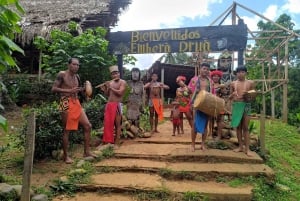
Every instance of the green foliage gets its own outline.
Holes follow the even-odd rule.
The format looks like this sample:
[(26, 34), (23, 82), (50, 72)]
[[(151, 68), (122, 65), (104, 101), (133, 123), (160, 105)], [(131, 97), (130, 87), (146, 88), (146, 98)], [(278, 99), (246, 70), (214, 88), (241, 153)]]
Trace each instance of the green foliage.
[(166, 201), (177, 200), (173, 198), (169, 190), (167, 189), (163, 189), (161, 190), (149, 192), (142, 192), (138, 194), (137, 195), (137, 200), (143, 201), (154, 200)]
[(68, 178), (71, 183), (82, 184), (82, 183), (86, 183), (90, 182), (90, 177), (95, 171), (95, 169), (93, 165), (89, 162), (85, 162), (80, 168), (81, 169), (72, 169), (68, 174)]
[(55, 179), (57, 180), (54, 180), (54, 184), (50, 185), (51, 190), (53, 194), (53, 195), (66, 194), (70, 196), (74, 195), (74, 194), (78, 189), (78, 188), (74, 183), (67, 181), (63, 181), (59, 179)]
[(183, 196), (183, 199), (181, 200), (186, 201), (200, 201), (209, 200), (206, 198), (202, 195), (200, 194), (202, 193), (197, 192), (193, 192), (187, 191), (189, 192), (185, 192)]
[[(299, 101), (300, 93), (299, 85), (300, 75), (299, 63), (300, 53), (300, 42), (299, 38), (295, 37), (290, 39), (288, 45), (289, 80), (288, 87), (288, 104), (289, 112), (288, 121), (293, 125), (297, 124), (295, 114), (300, 112), (300, 99)], [(269, 62), (262, 63), (261, 61), (255, 60), (247, 62), (247, 66), (249, 70), (248, 75), (249, 79), (263, 79), (262, 72), (262, 66), (265, 66), (264, 71), (264, 75), (274, 74), (278, 74), (279, 77), (283, 77), (282, 73), (278, 68), (284, 68), (282, 64), (285, 58), (285, 48), (279, 48), (278, 51), (280, 52), (275, 51), (271, 57), (273, 61), (277, 61), (276, 63), (267, 63)], [(251, 57), (256, 56), (256, 58), (265, 58), (269, 55), (269, 51), (263, 51), (266, 50), (273, 50), (284, 40), (281, 38), (274, 38), (271, 40), (265, 39), (257, 40), (255, 45), (252, 49), (252, 55), (248, 55)], [(271, 37), (275, 35), (269, 30), (279, 30), (278, 26), (270, 22), (260, 21), (258, 24), (258, 28), (263, 31), (270, 31), (268, 32), (261, 32), (258, 37)], [(290, 16), (286, 14), (282, 14), (275, 22), (294, 32), (299, 33), (299, 30), (293, 30), (295, 25)], [(282, 102), (283, 100), (281, 87), (277, 87), (275, 91), (275, 117), (280, 118), (282, 109)], [(258, 96), (253, 108), (256, 113), (260, 113), (262, 97)], [(291, 34), (284, 30), (281, 32), (276, 33), (275, 37), (281, 36), (281, 37), (290, 35)], [(265, 97), (267, 105), (270, 105), (271, 101), (271, 96), (268, 92)], [(266, 107), (266, 114), (269, 115), (271, 114), (271, 107)], [(262, 89), (262, 81), (257, 84), (258, 89)], [(274, 87), (279, 83), (272, 82), (269, 87)], [(279, 61), (281, 66), (276, 66)]]
[(81, 78), (81, 81), (89, 80), (94, 86), (102, 83), (110, 78), (109, 72), (107, 67), (116, 63), (116, 58), (113, 56), (108, 54), (108, 42), (105, 38), (107, 31), (103, 28), (99, 27), (93, 30), (89, 29), (78, 35), (78, 32), (74, 37), (78, 25), (72, 21), (69, 25), (69, 30), (66, 32), (58, 30), (53, 30), (49, 41), (40, 37), (35, 38), (34, 42), (35, 46), (43, 52), (43, 57), (42, 59), (43, 63), (42, 67), (44, 72), (53, 79), (58, 72), (66, 69), (67, 60), (71, 57), (77, 57), (80, 61), (80, 68), (78, 72)]
[[(21, 19), (21, 18), (18, 13), (24, 13), (24, 12), (23, 8), (19, 5), (19, 1), (17, 0), (11, 0), (9, 1), (0, 1), (0, 74), (7, 70), (10, 67), (15, 67), (16, 65), (15, 61), (11, 55), (13, 51), (16, 51), (21, 53), (24, 54), (23, 50), (16, 45), (12, 40), (13, 39), (16, 32), (19, 33), (21, 32), (20, 26), (17, 24)], [(12, 10), (12, 6), (16, 8), (16, 12)]]
[(43, 79), (39, 81), (36, 79), (31, 79), (24, 75), (22, 76), (23, 75), (20, 76), (11, 78), (7, 77), (4, 76), (4, 82), (7, 87), (8, 93), (8, 94), (13, 102), (20, 106), (25, 105), (23, 104), (30, 105), (39, 105), (46, 102), (50, 103), (56, 100), (57, 99), (57, 95), (51, 92), (52, 83), (48, 80)]
[(108, 147), (102, 150), (102, 156), (105, 158), (110, 158), (114, 156), (114, 151), (113, 146), (108, 146)]
[(142, 113), (140, 117), (140, 127), (144, 129), (145, 132), (146, 130), (146, 132), (151, 130), (150, 125), (149, 118), (150, 120), (150, 114), (149, 107), (144, 107)]
[[(17, 66), (12, 56), (11, 56), (14, 51), (24, 54), (23, 50), (16, 45), (12, 40), (15, 33), (20, 33), (21, 31), (20, 27), (17, 23), (20, 21), (21, 17), (16, 12), (12, 10), (12, 7), (15, 7), (17, 12), (24, 13), (23, 8), (19, 4), (19, 0), (13, 0), (7, 1), (0, 1), (0, 75), (2, 75), (8, 68)], [(7, 133), (7, 121), (0, 113), (0, 127)], [(0, 79), (0, 93), (3, 93), (5, 90), (5, 86)], [(4, 109), (1, 103), (0, 101), (0, 109)]]
[[(264, 180), (256, 180), (256, 186), (254, 192), (254, 200), (263, 201), (279, 200), (288, 201), (300, 200), (300, 185), (299, 187), (300, 179), (299, 175), (300, 169), (300, 149), (299, 145), (300, 141), (300, 136), (297, 131), (295, 127), (286, 124), (278, 121), (267, 121), (266, 124), (265, 134), (266, 148), (269, 153), (266, 163), (275, 171), (275, 182), (271, 183), (267, 182)], [(278, 186), (286, 186), (287, 190), (282, 188), (278, 188)]]
[[(62, 145), (62, 134), (63, 130), (62, 126), (60, 113), (58, 109), (58, 102), (54, 102), (50, 104), (44, 104), (37, 108), (33, 108), (36, 114), (36, 121), (35, 152), (35, 159), (41, 159), (52, 155), (52, 151), (60, 149)], [(92, 100), (83, 104), (83, 106), (89, 119), (92, 124), (92, 129), (100, 129), (102, 126), (103, 112), (104, 104), (102, 99), (96, 98)], [(78, 131), (73, 131), (74, 135), (70, 135), (70, 145), (83, 142), (83, 130), (81, 126)], [(24, 147), (26, 131), (28, 122), (25, 121), (23, 128), (18, 137), (20, 140), (20, 145)], [(26, 118), (31, 111), (31, 110), (25, 110), (24, 114)]]
[(173, 175), (173, 171), (169, 169), (163, 168), (159, 170), (159, 175), (165, 178), (169, 178)]
[(250, 121), (249, 124), (248, 128), (249, 130), (250, 135), (252, 133), (253, 134), (257, 134), (257, 127), (254, 121)]

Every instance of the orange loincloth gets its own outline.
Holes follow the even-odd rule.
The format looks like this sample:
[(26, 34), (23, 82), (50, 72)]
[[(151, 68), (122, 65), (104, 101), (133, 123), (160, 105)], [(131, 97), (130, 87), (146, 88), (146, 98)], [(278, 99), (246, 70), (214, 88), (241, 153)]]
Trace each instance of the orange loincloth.
[(159, 99), (155, 98), (157, 99), (151, 99), (152, 102), (155, 110), (158, 115), (158, 118), (161, 122), (163, 119), (163, 106), (162, 101), (163, 100)]
[(81, 114), (82, 109), (80, 103), (78, 99), (70, 98), (68, 98), (69, 107), (68, 112), (66, 126), (66, 130), (78, 130), (79, 119)]

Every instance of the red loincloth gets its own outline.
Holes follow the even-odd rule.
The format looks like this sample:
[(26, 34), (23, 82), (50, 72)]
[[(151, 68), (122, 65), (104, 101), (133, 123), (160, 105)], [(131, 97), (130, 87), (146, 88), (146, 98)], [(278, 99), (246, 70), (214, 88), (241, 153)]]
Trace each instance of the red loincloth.
[(177, 119), (172, 119), (172, 121), (173, 125), (178, 126), (176, 125), (180, 125), (181, 121), (181, 119), (179, 118)]
[(82, 109), (79, 100), (77, 98), (73, 98), (69, 97), (68, 100), (68, 112), (66, 126), (66, 130), (78, 130), (79, 119), (81, 114)]
[(185, 113), (190, 111), (191, 109), (189, 108), (191, 108), (190, 104), (186, 104), (188, 105), (182, 106), (180, 104), (179, 108), (180, 112)]
[(162, 101), (163, 100), (159, 99), (155, 98), (157, 99), (151, 99), (152, 102), (155, 110), (158, 115), (158, 118), (161, 122), (163, 119), (163, 106)]
[(104, 129), (103, 140), (101, 140), (105, 143), (114, 143), (114, 131), (115, 119), (117, 111), (119, 104), (118, 102), (108, 102), (106, 105), (104, 115)]

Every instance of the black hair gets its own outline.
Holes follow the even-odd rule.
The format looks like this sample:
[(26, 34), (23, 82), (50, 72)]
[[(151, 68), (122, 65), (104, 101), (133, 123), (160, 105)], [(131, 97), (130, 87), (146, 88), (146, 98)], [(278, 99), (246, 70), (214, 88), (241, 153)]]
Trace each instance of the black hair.
[(68, 59), (68, 64), (70, 64), (74, 61), (72, 60), (80, 60), (77, 58), (72, 57)]
[(247, 68), (243, 65), (239, 66), (236, 68), (236, 73), (237, 73), (241, 71), (247, 72)]
[(132, 78), (132, 72), (134, 71), (138, 71), (139, 73), (139, 79), (140, 81), (141, 73), (139, 68), (132, 68), (131, 73), (131, 80)]
[(199, 66), (202, 67), (204, 66), (210, 68), (210, 64), (206, 63), (203, 63)]

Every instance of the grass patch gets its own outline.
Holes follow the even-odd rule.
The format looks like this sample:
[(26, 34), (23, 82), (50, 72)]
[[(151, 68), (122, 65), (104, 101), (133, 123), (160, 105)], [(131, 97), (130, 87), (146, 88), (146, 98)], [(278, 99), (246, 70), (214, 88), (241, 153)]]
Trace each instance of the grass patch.
[(275, 172), (275, 182), (273, 183), (264, 182), (263, 180), (257, 180), (254, 192), (254, 196), (255, 200), (262, 201), (274, 200), (289, 201), (296, 201), (300, 200), (300, 145), (300, 136), (297, 131), (295, 127), (286, 124), (279, 121), (266, 121), (265, 136), (266, 146), (267, 152), (266, 159), (266, 164), (270, 166)]
[(196, 192), (186, 192), (183, 194), (182, 201), (208, 201), (209, 199), (205, 196), (200, 193)]
[(79, 184), (86, 183), (90, 182), (90, 178), (91, 176), (95, 171), (95, 169), (91, 162), (86, 162), (80, 167), (82, 168), (77, 169), (73, 169), (68, 172), (68, 178), (69, 182)]
[(105, 158), (112, 158), (114, 155), (114, 150), (112, 146), (108, 146), (108, 147), (102, 150), (102, 156)]
[(167, 201), (176, 200), (174, 195), (167, 189), (163, 189), (165, 188), (162, 189), (158, 191), (146, 192), (140, 192), (135, 195), (137, 196), (135, 196), (138, 201), (148, 201), (150, 200), (155, 201), (153, 200), (162, 201)]

